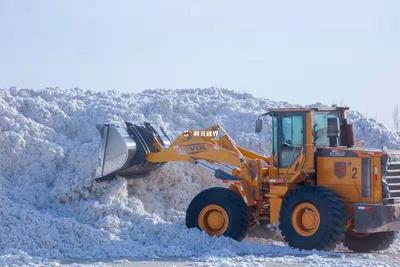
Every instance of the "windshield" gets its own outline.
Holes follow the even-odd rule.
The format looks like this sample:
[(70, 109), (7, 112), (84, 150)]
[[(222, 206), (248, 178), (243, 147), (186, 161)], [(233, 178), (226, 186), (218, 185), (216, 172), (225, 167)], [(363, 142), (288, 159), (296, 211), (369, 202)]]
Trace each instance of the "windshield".
[(330, 146), (329, 138), (328, 133), (328, 119), (331, 118), (337, 118), (339, 121), (338, 114), (336, 111), (331, 111), (329, 112), (314, 112), (313, 117), (313, 124), (314, 144), (317, 146)]

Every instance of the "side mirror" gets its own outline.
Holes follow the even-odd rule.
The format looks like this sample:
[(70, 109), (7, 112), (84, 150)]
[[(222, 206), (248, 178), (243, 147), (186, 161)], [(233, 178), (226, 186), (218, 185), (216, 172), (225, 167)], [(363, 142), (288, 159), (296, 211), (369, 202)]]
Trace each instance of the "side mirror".
[(255, 127), (255, 131), (256, 133), (260, 133), (262, 129), (263, 120), (261, 118), (257, 118)]

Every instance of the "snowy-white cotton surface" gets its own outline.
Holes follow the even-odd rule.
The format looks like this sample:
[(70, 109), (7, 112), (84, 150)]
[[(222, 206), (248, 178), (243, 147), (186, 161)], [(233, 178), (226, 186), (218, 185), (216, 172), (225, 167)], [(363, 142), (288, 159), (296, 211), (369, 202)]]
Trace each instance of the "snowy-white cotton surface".
[[(329, 263), (338, 254), (318, 251), (305, 252), (289, 248), (280, 242), (252, 239), (239, 243), (228, 238), (212, 238), (195, 229), (187, 229), (184, 224), (185, 209), (192, 198), (203, 189), (217, 183), (211, 174), (186, 163), (170, 163), (153, 172), (145, 179), (126, 180), (120, 179), (99, 184), (92, 179), (97, 162), (100, 137), (94, 125), (105, 123), (121, 124), (124, 120), (139, 123), (146, 121), (165, 127), (172, 137), (187, 129), (202, 129), (214, 124), (222, 124), (238, 144), (267, 154), (271, 136), (269, 129), (270, 121), (266, 120), (265, 131), (262, 135), (254, 134), (254, 123), (256, 116), (273, 107), (292, 106), (287, 103), (272, 101), (247, 94), (221, 89), (149, 90), (136, 94), (130, 94), (113, 91), (99, 92), (76, 89), (65, 90), (56, 88), (34, 90), (0, 89), (0, 265), (17, 264), (21, 265), (78, 259), (104, 259), (178, 257), (194, 257), (208, 264), (220, 263), (228, 265), (241, 259), (244, 264), (254, 258), (289, 263)], [(353, 111), (349, 117), (354, 123), (358, 139), (364, 139), (366, 146), (378, 148), (384, 145), (394, 149), (400, 148), (400, 137), (372, 119), (368, 119)], [(398, 242), (387, 253), (395, 255), (400, 251)]]

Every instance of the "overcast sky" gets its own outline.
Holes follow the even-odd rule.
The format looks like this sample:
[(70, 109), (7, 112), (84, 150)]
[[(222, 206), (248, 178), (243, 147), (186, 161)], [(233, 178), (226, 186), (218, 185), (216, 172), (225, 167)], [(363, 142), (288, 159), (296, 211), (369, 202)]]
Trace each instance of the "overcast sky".
[(392, 127), (392, 112), (396, 104), (400, 104), (400, 1), (223, 1), (215, 0), (149, 1), (51, 0), (47, 1), (37, 0), (0, 0), (0, 87), (39, 88), (58, 86), (64, 88), (78, 87), (99, 90), (115, 89), (132, 92), (155, 88), (198, 88), (214, 86), (249, 92), (257, 96), (303, 104), (322, 102), (328, 104), (343, 103)]

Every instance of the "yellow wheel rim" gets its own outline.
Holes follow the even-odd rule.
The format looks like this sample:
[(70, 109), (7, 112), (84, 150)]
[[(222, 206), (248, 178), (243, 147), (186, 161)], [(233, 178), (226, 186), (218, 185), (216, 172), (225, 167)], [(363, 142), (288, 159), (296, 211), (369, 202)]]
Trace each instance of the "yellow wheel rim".
[(219, 236), (223, 234), (227, 229), (229, 225), (229, 218), (227, 213), (224, 208), (218, 205), (211, 204), (204, 207), (200, 212), (198, 219), (198, 224), (201, 230), (205, 231), (208, 234), (212, 236)]
[(292, 225), (296, 232), (302, 236), (307, 237), (311, 236), (316, 233), (319, 227), (320, 223), (320, 217), (319, 213), (317, 209), (313, 204), (309, 203), (302, 203), (297, 205), (292, 214)]

